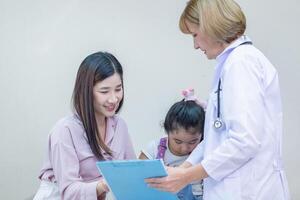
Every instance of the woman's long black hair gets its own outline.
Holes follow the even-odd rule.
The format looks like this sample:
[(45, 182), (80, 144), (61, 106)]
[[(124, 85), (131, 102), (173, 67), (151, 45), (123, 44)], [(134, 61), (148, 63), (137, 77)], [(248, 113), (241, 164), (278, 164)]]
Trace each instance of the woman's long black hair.
[[(95, 84), (115, 74), (115, 73), (119, 74), (121, 79), (123, 89), (123, 70), (121, 65), (117, 59), (111, 54), (106, 52), (97, 52), (86, 57), (81, 64), (78, 71), (72, 98), (74, 108), (82, 123), (86, 133), (91, 150), (98, 159), (103, 160), (104, 158), (101, 152), (101, 149), (108, 154), (112, 156), (112, 151), (104, 142), (101, 138), (97, 126), (95, 114), (93, 92), (93, 88)], [(123, 103), (123, 99), (122, 99), (116, 112), (118, 112), (121, 108)]]

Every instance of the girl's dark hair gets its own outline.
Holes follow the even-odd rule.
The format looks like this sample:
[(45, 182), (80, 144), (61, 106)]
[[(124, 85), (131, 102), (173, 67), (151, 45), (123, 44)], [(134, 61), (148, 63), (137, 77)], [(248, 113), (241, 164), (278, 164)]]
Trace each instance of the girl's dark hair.
[(177, 102), (171, 106), (165, 118), (164, 124), (164, 128), (167, 134), (174, 131), (179, 130), (177, 129), (182, 128), (192, 134), (200, 133), (203, 134), (204, 128), (205, 113), (203, 108), (194, 101), (186, 101), (182, 100), (182, 101)]
[[(82, 123), (87, 135), (88, 141), (92, 151), (98, 159), (103, 160), (104, 156), (102, 155), (101, 150), (105, 152), (110, 155), (112, 155), (112, 150), (107, 146), (101, 138), (97, 126), (95, 114), (93, 92), (93, 88), (95, 84), (115, 74), (116, 72), (120, 76), (123, 89), (123, 72), (122, 67), (118, 60), (111, 54), (106, 52), (97, 52), (86, 57), (81, 64), (78, 70), (74, 89), (72, 98), (73, 106)], [(123, 99), (122, 99), (116, 112), (118, 112), (121, 108), (123, 103)]]

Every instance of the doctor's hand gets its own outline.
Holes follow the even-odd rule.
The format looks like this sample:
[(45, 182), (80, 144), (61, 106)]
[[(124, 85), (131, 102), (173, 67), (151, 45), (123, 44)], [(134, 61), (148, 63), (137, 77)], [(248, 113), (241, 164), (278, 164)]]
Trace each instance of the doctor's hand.
[(159, 190), (175, 193), (176, 193), (186, 186), (189, 182), (185, 176), (186, 170), (185, 168), (175, 167), (167, 167), (167, 170), (168, 176), (160, 178), (153, 178), (145, 179), (145, 180), (149, 187), (151, 187), (155, 188)]

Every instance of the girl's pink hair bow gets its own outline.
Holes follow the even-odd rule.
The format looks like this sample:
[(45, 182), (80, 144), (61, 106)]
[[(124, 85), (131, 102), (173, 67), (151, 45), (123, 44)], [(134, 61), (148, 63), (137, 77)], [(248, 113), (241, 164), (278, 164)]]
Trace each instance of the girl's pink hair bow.
[(197, 101), (197, 99), (195, 95), (194, 94), (194, 90), (193, 88), (189, 88), (187, 89), (186, 89), (182, 91), (182, 95), (184, 96), (184, 100), (187, 101)]
[(206, 110), (207, 106), (207, 102), (205, 101), (199, 100), (194, 94), (194, 90), (193, 88), (189, 88), (187, 89), (186, 89), (182, 91), (182, 95), (184, 96), (184, 101), (194, 101), (199, 105), (205, 110)]

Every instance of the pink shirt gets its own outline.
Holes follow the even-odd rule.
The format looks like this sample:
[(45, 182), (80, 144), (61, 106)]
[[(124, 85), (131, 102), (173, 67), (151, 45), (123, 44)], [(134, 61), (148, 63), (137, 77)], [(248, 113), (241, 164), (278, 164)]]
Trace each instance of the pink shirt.
[[(99, 161), (92, 152), (87, 139), (86, 133), (79, 118), (75, 115), (61, 119), (55, 126), (49, 135), (47, 154), (41, 170), (39, 179), (57, 182), (62, 199), (68, 199), (97, 200), (96, 187), (97, 183), (102, 178), (96, 166), (96, 162)], [(105, 144), (114, 152), (112, 156), (105, 154), (105, 160), (113, 160), (136, 159), (136, 157), (126, 124), (118, 115), (107, 119)]]

